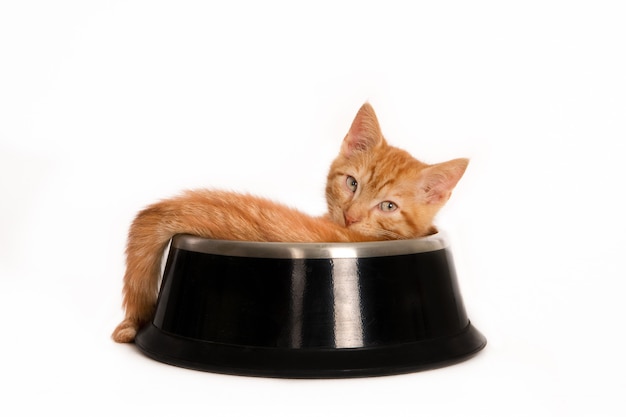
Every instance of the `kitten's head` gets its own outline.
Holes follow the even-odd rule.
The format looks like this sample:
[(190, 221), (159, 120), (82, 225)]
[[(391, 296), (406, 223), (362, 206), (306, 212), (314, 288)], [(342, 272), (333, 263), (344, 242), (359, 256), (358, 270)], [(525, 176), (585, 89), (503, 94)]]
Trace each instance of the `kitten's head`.
[(382, 134), (373, 108), (367, 102), (361, 108), (355, 118), (350, 129), (343, 142), (340, 153), (331, 166), (327, 181), (326, 192), (329, 215), (333, 221), (361, 233), (381, 240), (414, 238), (428, 235), (437, 232), (432, 223), (436, 214), (449, 198), (453, 189), (465, 171), (469, 161), (465, 159), (457, 159), (442, 163), (430, 165), (418, 161), (405, 151), (388, 145)]

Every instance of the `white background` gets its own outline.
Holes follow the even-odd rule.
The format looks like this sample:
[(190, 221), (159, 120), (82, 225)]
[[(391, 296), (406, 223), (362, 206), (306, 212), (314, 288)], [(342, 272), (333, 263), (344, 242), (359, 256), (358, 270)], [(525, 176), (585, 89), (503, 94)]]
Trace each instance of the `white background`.
[[(624, 401), (624, 251), (626, 247), (623, 192), (626, 126), (626, 13), (620, 1), (429, 2), (125, 1), (96, 2), (80, 1), (3, 1), (0, 10), (0, 415), (43, 415), (58, 411), (68, 415), (203, 415), (344, 416), (351, 415), (506, 416), (625, 415)], [(473, 359), (453, 367), (402, 376), (345, 380), (299, 381), (224, 376), (175, 368), (147, 359), (132, 345), (116, 345), (108, 337), (119, 320), (126, 230), (141, 207), (186, 188), (206, 186), (254, 192), (318, 214), (324, 211), (323, 189), (326, 171), (357, 109), (367, 99), (374, 105), (387, 139), (428, 163), (469, 156), (471, 165), (438, 223), (450, 235), (461, 287), (470, 319), (488, 337), (488, 347)]]

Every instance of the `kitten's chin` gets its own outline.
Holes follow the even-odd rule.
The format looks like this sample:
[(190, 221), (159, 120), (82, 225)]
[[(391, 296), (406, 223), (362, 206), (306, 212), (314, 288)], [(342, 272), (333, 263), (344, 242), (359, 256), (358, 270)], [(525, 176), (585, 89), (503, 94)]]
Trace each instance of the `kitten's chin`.
[(342, 211), (331, 211), (325, 215), (326, 218), (332, 222), (346, 228), (351, 229), (347, 224)]

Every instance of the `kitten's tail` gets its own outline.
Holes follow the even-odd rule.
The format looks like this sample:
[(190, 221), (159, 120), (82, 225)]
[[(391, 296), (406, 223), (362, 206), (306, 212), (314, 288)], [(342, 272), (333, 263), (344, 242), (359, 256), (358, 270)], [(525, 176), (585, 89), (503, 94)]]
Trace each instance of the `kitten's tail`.
[(153, 314), (158, 292), (158, 284), (160, 276), (162, 256), (169, 241), (175, 234), (186, 232), (178, 229), (176, 222), (171, 221), (166, 202), (162, 202), (153, 205), (140, 212), (133, 221), (129, 231), (126, 253), (126, 272), (124, 277), (123, 300), (123, 306), (125, 310), (125, 319), (117, 326), (112, 335), (113, 340), (119, 343), (133, 342), (137, 331), (149, 321)]

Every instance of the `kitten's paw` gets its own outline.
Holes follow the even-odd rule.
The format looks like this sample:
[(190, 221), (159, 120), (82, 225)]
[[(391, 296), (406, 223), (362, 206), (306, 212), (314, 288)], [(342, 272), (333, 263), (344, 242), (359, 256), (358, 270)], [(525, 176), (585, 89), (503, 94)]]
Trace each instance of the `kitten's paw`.
[(115, 342), (120, 343), (130, 343), (134, 341), (137, 332), (139, 327), (137, 323), (131, 320), (126, 319), (119, 324), (112, 334), (112, 338)]

